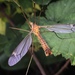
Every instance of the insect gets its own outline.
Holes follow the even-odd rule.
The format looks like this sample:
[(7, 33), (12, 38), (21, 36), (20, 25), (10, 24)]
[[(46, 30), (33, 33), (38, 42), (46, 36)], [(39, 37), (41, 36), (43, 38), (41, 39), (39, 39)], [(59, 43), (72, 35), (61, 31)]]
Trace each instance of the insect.
[(69, 25), (63, 25), (65, 24), (61, 25), (63, 24), (57, 25), (44, 26), (40, 26), (35, 23), (29, 21), (29, 23), (31, 27), (30, 26), (31, 30), (29, 33), (21, 42), (15, 49), (10, 57), (8, 61), (9, 66), (12, 66), (19, 62), (22, 58), (28, 51), (29, 47), (31, 46), (32, 40), (31, 33), (35, 34), (37, 37), (44, 51), (46, 56), (49, 56), (51, 53), (52, 55), (52, 53), (49, 47), (46, 42), (42, 37), (40, 33), (40, 28), (45, 28), (50, 31), (52, 31), (56, 33), (70, 33), (75, 32), (75, 26), (73, 24)]

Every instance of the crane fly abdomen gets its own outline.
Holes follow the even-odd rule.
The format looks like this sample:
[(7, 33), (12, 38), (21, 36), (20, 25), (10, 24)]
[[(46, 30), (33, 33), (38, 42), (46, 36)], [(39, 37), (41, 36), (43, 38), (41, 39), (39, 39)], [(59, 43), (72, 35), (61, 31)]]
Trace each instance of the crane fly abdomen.
[(49, 47), (46, 42), (39, 33), (38, 36), (37, 36), (40, 43), (44, 51), (46, 56), (49, 56), (51, 53), (52, 55), (52, 53)]
[(46, 56), (49, 56), (51, 53), (52, 55), (52, 53), (49, 47), (45, 41), (40, 34), (39, 30), (39, 26), (35, 24), (31, 23), (30, 24), (32, 27), (32, 31), (37, 37), (44, 51)]

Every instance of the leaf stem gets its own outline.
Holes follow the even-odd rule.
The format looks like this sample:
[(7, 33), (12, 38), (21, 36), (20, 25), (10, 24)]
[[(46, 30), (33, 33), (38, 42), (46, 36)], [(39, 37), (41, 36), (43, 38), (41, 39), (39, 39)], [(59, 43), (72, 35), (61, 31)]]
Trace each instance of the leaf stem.
[(53, 75), (58, 75), (63, 72), (63, 69), (64, 71), (70, 62), (70, 60), (69, 58), (66, 62), (57, 73), (56, 73)]

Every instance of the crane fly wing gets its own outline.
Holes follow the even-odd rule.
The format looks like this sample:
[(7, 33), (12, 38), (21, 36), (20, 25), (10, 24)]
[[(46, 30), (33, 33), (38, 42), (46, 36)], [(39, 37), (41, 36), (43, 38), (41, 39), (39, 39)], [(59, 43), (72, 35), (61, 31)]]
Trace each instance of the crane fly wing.
[(30, 33), (28, 37), (26, 37), (27, 41), (26, 39), (25, 44), (21, 52), (21, 57), (23, 57), (27, 52), (30, 46), (31, 46), (32, 40), (31, 34)]
[(53, 31), (57, 33), (70, 33), (75, 32), (75, 26), (71, 24), (72, 25), (65, 25), (61, 24), (63, 25), (59, 24), (61, 25), (53, 25), (46, 28), (50, 31)]
[[(23, 48), (26, 44), (27, 40), (28, 40), (31, 39), (32, 42), (31, 36), (30, 32), (19, 44), (15, 49), (13, 53), (11, 54), (15, 53), (15, 55), (19, 55), (21, 52)], [(28, 38), (29, 38), (29, 39), (28, 39)]]
[(16, 48), (10, 57), (8, 61), (9, 66), (12, 66), (19, 62), (23, 56), (27, 53), (28, 50), (31, 45), (32, 41), (31, 33), (27, 35)]
[(8, 65), (11, 66), (12, 66), (19, 62), (20, 61), (22, 57), (19, 55), (15, 56), (13, 55), (12, 54), (8, 61)]

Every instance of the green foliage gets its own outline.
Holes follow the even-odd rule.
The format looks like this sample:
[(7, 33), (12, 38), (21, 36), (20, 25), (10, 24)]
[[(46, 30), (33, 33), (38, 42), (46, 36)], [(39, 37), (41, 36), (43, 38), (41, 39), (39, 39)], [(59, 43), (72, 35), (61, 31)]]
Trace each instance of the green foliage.
[[(53, 54), (56, 56), (62, 54), (62, 56), (66, 58), (67, 59), (69, 59), (70, 58), (72, 66), (73, 65), (75, 65), (74, 61), (75, 61), (74, 57), (75, 59), (75, 46), (74, 48), (75, 40), (75, 33), (67, 34), (57, 34), (57, 35), (56, 37), (55, 33), (49, 32), (48, 34), (46, 33), (47, 34), (44, 33), (43, 35), (45, 39), (48, 43), (52, 49)], [(75, 1), (73, 0), (63, 0), (59, 1), (55, 3), (51, 3), (47, 8), (46, 15), (47, 19), (48, 19), (53, 22), (53, 21), (57, 23), (61, 23), (66, 24), (64, 23), (69, 24), (75, 24), (75, 15), (74, 17), (75, 13), (75, 9), (74, 11), (75, 5)]]
[[(21, 28), (30, 31), (30, 29), (27, 23), (26, 23), (26, 20), (24, 18), (23, 14), (22, 14), (22, 10), (20, 10), (20, 8), (18, 6), (15, 2), (13, 2), (13, 0), (8, 0), (6, 1), (6, 0), (4, 0), (0, 2), (1, 3), (0, 8), (2, 5), (6, 5), (6, 7), (4, 8), (5, 12), (7, 15), (10, 16), (10, 19), (6, 15), (5, 16), (2, 16), (2, 13), (0, 11), (1, 19), (3, 19), (3, 21), (2, 21), (5, 26), (4, 27), (2, 26), (2, 24), (0, 25), (0, 30), (2, 29), (4, 31), (5, 34), (5, 28), (7, 27), (6, 35), (4, 36), (2, 35), (0, 36), (0, 54), (2, 55), (0, 56), (0, 64), (2, 68), (10, 70), (11, 69), (11, 70), (15, 70), (15, 69), (22, 69), (22, 68), (26, 68), (28, 64), (30, 58), (29, 55), (25, 55), (25, 57), (18, 64), (12, 67), (9, 67), (7, 62), (8, 62), (8, 58), (11, 55), (12, 52), (18, 44), (20, 43), (21, 40), (28, 34), (28, 32), (18, 31), (17, 30), (13, 30), (13, 29), (8, 28), (10, 27), (10, 19), (12, 19), (14, 23), (16, 23), (14, 24), (15, 25), (15, 27)], [(36, 17), (33, 17), (35, 14), (33, 14), (33, 8), (34, 6), (33, 6), (33, 2), (31, 0), (17, 0), (17, 3), (19, 3), (19, 5), (23, 8), (23, 10), (28, 18), (28, 19), (30, 19), (32, 22), (33, 20), (36, 21), (36, 22), (38, 25), (42, 25), (43, 26), (43, 25), (52, 25), (52, 24), (74, 24), (75, 23), (75, 0), (60, 0), (55, 2), (52, 2), (50, 3), (50, 0), (46, 0), (44, 1), (44, 0), (34, 0), (37, 4), (36, 4), (36, 8), (35, 7), (37, 14), (36, 14), (37, 16)], [(71, 34), (57, 34), (57, 35), (54, 32), (49, 32), (47, 30), (42, 28), (40, 29), (41, 35), (43, 36), (44, 40), (46, 40), (47, 43), (49, 45), (53, 53), (53, 55), (51, 55), (51, 56), (47, 57), (44, 55), (44, 53), (41, 47), (40, 44), (38, 44), (39, 42), (38, 42), (37, 37), (33, 36), (34, 39), (33, 39), (33, 44), (35, 46), (36, 50), (35, 50), (36, 55), (37, 55), (38, 58), (43, 65), (49, 65), (49, 64), (52, 64), (57, 62), (59, 62), (64, 60), (64, 58), (66, 59), (70, 59), (71, 60), (71, 63), (72, 65), (75, 65), (75, 46), (74, 46), (75, 45), (75, 33), (71, 33)], [(45, 12), (42, 13), (43, 15), (39, 17), (38, 15), (38, 11), (41, 9), (40, 5), (42, 5), (43, 8), (48, 8), (45, 10)], [(0, 33), (3, 33), (0, 31)], [(6, 23), (8, 22), (9, 24)], [(10, 10), (10, 8), (12, 9)], [(3, 27), (3, 29), (1, 27)], [(8, 6), (9, 6), (9, 9)], [(34, 62), (31, 62), (34, 63)], [(32, 64), (35, 65), (35, 64)], [(42, 4), (42, 3), (44, 3)], [(43, 5), (45, 5), (43, 6)], [(19, 38), (17, 39), (17, 38)], [(35, 19), (35, 20), (34, 19)], [(16, 24), (16, 25), (15, 24)], [(35, 38), (34, 37), (35, 37)], [(63, 57), (64, 57), (64, 58)], [(5, 67), (6, 66), (6, 67)]]
[(56, 22), (69, 24), (73, 23), (74, 25), (75, 21), (75, 9), (74, 11), (75, 5), (75, 1), (73, 0), (62, 0), (54, 3), (51, 3), (48, 7), (47, 6), (46, 17), (52, 21), (55, 21)]
[(43, 5), (47, 5), (51, 0), (32, 0), (36, 2), (35, 3)]
[(6, 25), (4, 21), (2, 21), (1, 17), (0, 19), (0, 34), (5, 35), (6, 27)]

